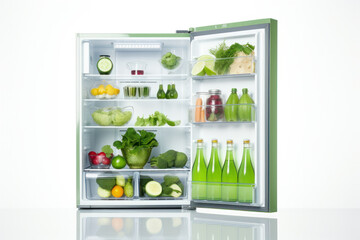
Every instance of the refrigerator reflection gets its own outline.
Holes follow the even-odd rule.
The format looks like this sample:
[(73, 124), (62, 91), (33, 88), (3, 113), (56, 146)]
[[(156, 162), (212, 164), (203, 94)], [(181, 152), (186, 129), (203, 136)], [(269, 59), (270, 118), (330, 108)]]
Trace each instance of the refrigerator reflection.
[(77, 240), (90, 239), (152, 239), (156, 240), (163, 239), (220, 240), (277, 240), (277, 219), (254, 218), (230, 216), (208, 214), (198, 213), (194, 211), (176, 210), (79, 210), (77, 216), (77, 221), (78, 227), (77, 236)]

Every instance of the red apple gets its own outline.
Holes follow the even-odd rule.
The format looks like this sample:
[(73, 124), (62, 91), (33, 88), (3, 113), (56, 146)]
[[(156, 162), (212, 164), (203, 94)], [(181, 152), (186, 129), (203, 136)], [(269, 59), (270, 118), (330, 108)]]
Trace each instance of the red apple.
[(92, 160), (97, 156), (96, 152), (92, 151), (91, 150), (88, 154), (89, 158)]
[(110, 165), (110, 159), (106, 157), (105, 156), (102, 160), (102, 163), (105, 165)]

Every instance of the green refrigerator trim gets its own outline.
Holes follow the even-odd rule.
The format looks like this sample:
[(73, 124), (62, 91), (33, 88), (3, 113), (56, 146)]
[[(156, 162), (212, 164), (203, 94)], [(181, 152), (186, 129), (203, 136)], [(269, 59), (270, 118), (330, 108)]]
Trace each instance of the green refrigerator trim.
[[(213, 25), (194, 28), (190, 29), (194, 31), (206, 31), (219, 29), (254, 25), (261, 24), (270, 24), (270, 52), (269, 56), (270, 60), (269, 73), (269, 102), (270, 106), (269, 113), (269, 170), (269, 201), (268, 212), (277, 212), (277, 20), (268, 18), (270, 19), (263, 19), (241, 22)], [(76, 171), (76, 187), (77, 197), (76, 199), (77, 205), (80, 205), (80, 151), (79, 147), (80, 142), (79, 111), (77, 111), (76, 132), (77, 147), (76, 152), (76, 160), (77, 164)], [(141, 33), (135, 34), (126, 34), (111, 33), (107, 34), (101, 34), (107, 38), (132, 37), (190, 37), (190, 34), (185, 33), (161, 34), (147, 34)], [(82, 33), (77, 35), (77, 45), (78, 49), (77, 54), (77, 71), (80, 69), (80, 54), (81, 50), (80, 45), (80, 38), (92, 38), (98, 34), (91, 33)], [(79, 99), (77, 99), (77, 109), (79, 106)], [(77, 72), (77, 77), (78, 78), (81, 72)], [(77, 90), (78, 88), (79, 81), (77, 81)], [(258, 212), (257, 210), (253, 210), (254, 212)]]
[(270, 61), (269, 71), (270, 82), (269, 91), (270, 95), (269, 98), (270, 103), (269, 120), (269, 212), (277, 212), (277, 21), (273, 19), (269, 19), (270, 23)]

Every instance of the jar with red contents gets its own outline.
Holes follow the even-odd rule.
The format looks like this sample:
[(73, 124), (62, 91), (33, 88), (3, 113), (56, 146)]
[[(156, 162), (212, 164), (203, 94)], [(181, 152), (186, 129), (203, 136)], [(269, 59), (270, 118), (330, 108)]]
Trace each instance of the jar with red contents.
[(209, 95), (210, 95), (206, 102), (206, 120), (209, 121), (220, 121), (222, 120), (224, 116), (224, 112), (223, 103), (221, 96), (221, 90), (217, 89), (212, 89), (210, 90), (209, 91)]

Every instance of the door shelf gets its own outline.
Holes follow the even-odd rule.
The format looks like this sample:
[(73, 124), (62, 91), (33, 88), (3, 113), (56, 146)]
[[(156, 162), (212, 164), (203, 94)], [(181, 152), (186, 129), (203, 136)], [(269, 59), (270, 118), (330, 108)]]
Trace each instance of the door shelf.
[(176, 80), (185, 80), (190, 76), (187, 74), (164, 74), (144, 75), (107, 75), (93, 74), (89, 74), (85, 73), (87, 74), (83, 74), (83, 79), (86, 80), (117, 80), (121, 82), (122, 83), (149, 83), (149, 80), (155, 82), (159, 80), (167, 80), (171, 81)]

